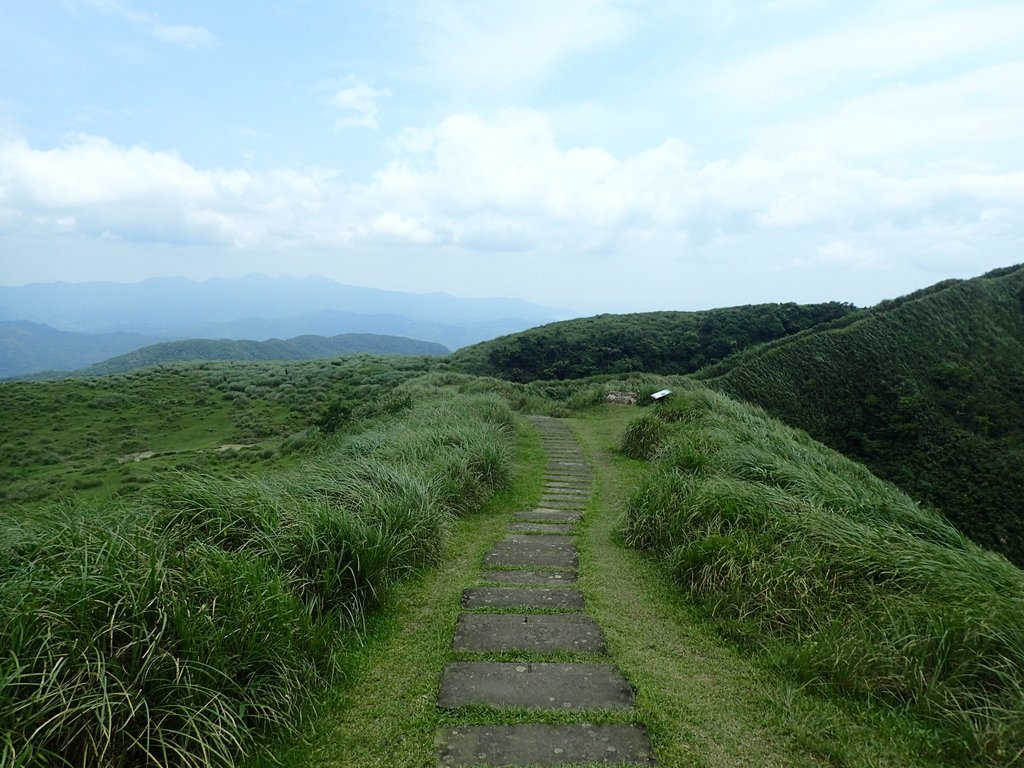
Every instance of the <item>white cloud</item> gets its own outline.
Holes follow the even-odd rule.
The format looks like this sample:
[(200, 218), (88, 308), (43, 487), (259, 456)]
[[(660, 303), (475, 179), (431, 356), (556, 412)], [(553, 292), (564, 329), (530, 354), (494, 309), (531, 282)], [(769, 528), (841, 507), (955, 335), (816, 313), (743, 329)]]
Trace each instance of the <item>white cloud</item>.
[(1024, 23), (1024, 5), (1017, 3), (989, 4), (943, 10), (922, 9), (915, 2), (905, 9), (900, 6), (843, 30), (800, 39), (754, 52), (727, 65), (707, 83), (710, 92), (743, 108), (777, 106), (827, 92), (844, 94), (852, 87), (909, 76), (925, 67), (967, 56), (991, 56), (1005, 50), (1018, 50)]
[(483, 91), (488, 93), (514, 91), (541, 81), (568, 57), (622, 38), (637, 23), (630, 12), (607, 0), (524, 0), (514, 3), (492, 0), (470, 3), (457, 3), (450, 0), (428, 0), (421, 5), (421, 22), (428, 34), (422, 50), (430, 76), (447, 90)]
[(391, 94), (386, 90), (374, 88), (364, 81), (350, 74), (335, 88), (330, 100), (331, 105), (342, 113), (335, 121), (335, 130), (353, 127), (359, 127), (373, 129), (378, 129), (378, 101)]
[(211, 44), (216, 40), (206, 28), (189, 25), (178, 24), (170, 25), (157, 23), (150, 26), (151, 33), (160, 41), (192, 49), (203, 47)]
[(166, 24), (158, 14), (134, 10), (128, 5), (118, 0), (85, 0), (88, 4), (103, 12), (116, 16), (130, 23), (145, 29), (154, 37), (162, 42), (191, 49), (214, 45), (217, 41), (215, 36), (204, 27), (184, 24)]
[(37, 149), (21, 139), (0, 140), (0, 225), (6, 234), (43, 233), (144, 242), (201, 243), (243, 249), (318, 248), (349, 249), (360, 245), (477, 252), (557, 253), (568, 264), (583, 264), (656, 246), (690, 254), (746, 238), (763, 238), (766, 244), (800, 236), (802, 249), (788, 261), (873, 268), (909, 254), (941, 254), (944, 259), (977, 259), (967, 250), (988, 242), (1005, 249), (1024, 238), (1024, 171), (991, 171), (982, 166), (903, 169), (902, 173), (863, 167), (818, 150), (772, 155), (753, 153), (709, 163), (698, 162), (685, 144), (673, 138), (639, 153), (619, 157), (601, 147), (561, 147), (543, 114), (527, 110), (504, 110), (487, 119), (471, 112), (451, 115), (410, 142), (413, 151), (385, 166), (368, 184), (347, 183), (329, 169), (254, 171), (197, 168), (175, 153), (135, 146), (123, 147), (103, 138), (78, 134), (57, 148)]
[(869, 93), (848, 98), (831, 112), (812, 118), (780, 122), (755, 132), (757, 145), (767, 151), (792, 151), (797, 148), (816, 148), (849, 160), (859, 160), (897, 155), (904, 157), (941, 152), (945, 155), (964, 159), (974, 156), (1005, 152), (1005, 144), (1024, 143), (1024, 59), (981, 68), (955, 77), (922, 84), (900, 83)]

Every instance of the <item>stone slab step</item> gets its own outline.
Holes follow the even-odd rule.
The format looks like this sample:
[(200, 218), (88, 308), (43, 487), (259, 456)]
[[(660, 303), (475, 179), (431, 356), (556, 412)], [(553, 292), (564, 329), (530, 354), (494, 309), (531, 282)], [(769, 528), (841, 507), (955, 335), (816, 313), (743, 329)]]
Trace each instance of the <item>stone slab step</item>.
[[(485, 565), (492, 566), (516, 567), (529, 569), (536, 568), (549, 568), (575, 570), (579, 563), (578, 553), (556, 550), (540, 550), (528, 548), (518, 545), (510, 545), (505, 547), (497, 547), (485, 556), (484, 561)], [(538, 536), (537, 538), (547, 538)]]
[(484, 652), (521, 651), (542, 653), (563, 651), (605, 653), (605, 644), (598, 625), (588, 616), (580, 614), (547, 615), (533, 614), (462, 614), (457, 621), (453, 647), (455, 651)]
[(500, 584), (542, 585), (555, 586), (574, 583), (578, 580), (576, 573), (572, 571), (540, 571), (518, 570), (486, 570), (481, 573), (481, 580), (485, 582)]
[(567, 535), (549, 536), (538, 539), (538, 537), (518, 534), (507, 534), (504, 539), (500, 540), (497, 544), (514, 544), (547, 549), (575, 550), (575, 537)]
[(564, 494), (544, 493), (538, 502), (541, 507), (550, 506), (561, 507), (567, 505), (577, 508), (585, 507), (588, 500), (588, 496), (583, 496)]
[(649, 766), (657, 765), (648, 734), (642, 726), (630, 724), (565, 724), (559, 725), (537, 724), (513, 725), (466, 725), (440, 729), (436, 737), (439, 765), (449, 768), (488, 766), (495, 768), (511, 768), (515, 766), (548, 766), (575, 763), (591, 764)]
[(446, 710), (468, 706), (513, 707), (549, 710), (620, 710), (632, 708), (635, 694), (628, 682), (613, 664), (462, 662), (447, 663), (441, 677), (438, 706)]
[(588, 493), (592, 492), (592, 484), (589, 482), (584, 482), (568, 480), (547, 480), (545, 483), (545, 489), (559, 489), (567, 492)]
[(545, 483), (544, 491), (546, 495), (554, 494), (582, 498), (588, 498), (591, 494), (591, 489), (587, 487), (572, 486), (559, 483), (550, 483)]
[(513, 522), (508, 526), (508, 530), (515, 533), (542, 535), (549, 534), (569, 534), (573, 533), (576, 525), (569, 523), (537, 522)]
[(513, 608), (525, 610), (536, 609), (545, 609), (569, 611), (576, 611), (584, 609), (584, 598), (582, 592), (576, 589), (480, 587), (465, 589), (462, 599), (462, 607), (468, 610), (487, 608)]
[(574, 522), (579, 520), (582, 515), (580, 511), (554, 509), (541, 507), (531, 510), (526, 510), (515, 513), (513, 518), (517, 521), (528, 522)]
[(585, 470), (579, 470), (566, 467), (556, 467), (554, 468), (546, 468), (543, 476), (545, 481), (552, 480), (569, 480), (589, 484), (591, 483), (592, 479), (590, 472)]

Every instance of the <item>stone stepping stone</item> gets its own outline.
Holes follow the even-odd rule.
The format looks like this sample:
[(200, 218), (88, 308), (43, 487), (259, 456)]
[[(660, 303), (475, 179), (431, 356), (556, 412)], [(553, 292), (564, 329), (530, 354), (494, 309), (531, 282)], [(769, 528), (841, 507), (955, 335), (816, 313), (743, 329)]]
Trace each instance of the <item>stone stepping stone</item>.
[(489, 765), (493, 768), (511, 768), (515, 766), (544, 766), (574, 763), (612, 765), (655, 766), (656, 762), (647, 733), (643, 726), (631, 724), (521, 724), (517, 725), (467, 725), (444, 728), (439, 731), (435, 742), (440, 766), (454, 768)]
[(481, 580), (485, 582), (504, 584), (539, 585), (556, 586), (566, 584), (575, 583), (577, 578), (576, 573), (571, 571), (540, 571), (518, 570), (488, 570), (481, 573)]
[(552, 459), (547, 462), (546, 466), (550, 469), (563, 469), (581, 472), (587, 471), (589, 474), (589, 466), (585, 461), (579, 460), (562, 460)]
[(572, 480), (545, 480), (544, 486), (549, 489), (556, 488), (559, 490), (564, 490), (568, 493), (579, 494), (590, 494), (592, 483), (586, 482), (576, 482)]
[(514, 516), (515, 521), (528, 522), (574, 522), (579, 520), (582, 515), (580, 511), (566, 510), (562, 510), (550, 508), (536, 508), (536, 509), (517, 512)]
[[(578, 566), (578, 555), (575, 551), (552, 550), (545, 550), (519, 545), (509, 545), (502, 547), (497, 547), (484, 558), (485, 565), (530, 568), (543, 567), (575, 570)], [(534, 536), (530, 538), (542, 539), (549, 538), (544, 536)]]
[(520, 588), (496, 587), (478, 587), (464, 590), (462, 601), (462, 607), (468, 610), (487, 608), (546, 609), (568, 611), (576, 611), (584, 609), (584, 598), (582, 592), (576, 589)]
[(562, 509), (572, 511), (585, 511), (587, 504), (586, 500), (571, 499), (559, 496), (544, 496), (538, 501), (543, 507), (548, 508)]
[(545, 483), (545, 494), (553, 494), (580, 497), (587, 497), (591, 494), (591, 490), (587, 487), (569, 486), (563, 483)]
[(591, 484), (590, 472), (576, 472), (566, 469), (557, 469), (553, 470), (549, 469), (544, 475), (545, 482), (551, 480), (565, 482), (575, 482)]
[(541, 614), (461, 614), (457, 623), (453, 647), (456, 651), (479, 652), (519, 651), (545, 653), (564, 651), (586, 653), (605, 653), (605, 646), (603, 637), (597, 624), (588, 616), (580, 614), (547, 615)]
[(438, 706), (447, 709), (470, 706), (513, 707), (552, 710), (620, 710), (632, 708), (635, 696), (631, 687), (618, 668), (610, 664), (463, 662), (447, 663), (441, 677)]
[(575, 529), (575, 525), (567, 523), (537, 522), (513, 522), (508, 527), (508, 531), (517, 533), (543, 535), (550, 534), (572, 534)]
[(590, 494), (568, 493), (564, 492), (564, 489), (556, 489), (554, 490), (546, 490), (539, 501), (541, 506), (546, 506), (543, 499), (551, 499), (556, 500), (562, 503), (566, 502), (571, 504), (584, 505), (590, 499)]
[(539, 538), (533, 536), (513, 534), (508, 534), (504, 539), (498, 542), (498, 544), (506, 543), (524, 545), (532, 547), (538, 547), (553, 550), (575, 551), (576, 546), (574, 537), (566, 535), (552, 536)]

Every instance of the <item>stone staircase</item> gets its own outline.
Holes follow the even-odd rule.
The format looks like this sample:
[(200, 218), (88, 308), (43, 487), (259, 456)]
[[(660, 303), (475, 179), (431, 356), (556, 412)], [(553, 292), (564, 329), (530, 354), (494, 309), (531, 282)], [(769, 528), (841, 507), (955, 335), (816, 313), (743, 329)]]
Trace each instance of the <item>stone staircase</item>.
[[(440, 766), (656, 765), (645, 728), (633, 722), (634, 690), (615, 665), (601, 657), (607, 653), (601, 629), (585, 612), (585, 596), (574, 587), (579, 561), (574, 534), (591, 492), (591, 472), (568, 425), (554, 418), (533, 417), (547, 455), (544, 494), (537, 509), (517, 512), (507, 534), (486, 556), (480, 586), (465, 590), (453, 644), (455, 657), (443, 670), (437, 704), (458, 722), (460, 712), (472, 707), (472, 724), (442, 727), (435, 738)], [(532, 721), (515, 724), (487, 723), (481, 708), (529, 710)], [(558, 722), (560, 712), (594, 713), (599, 723)], [(567, 654), (584, 656), (585, 661), (564, 663)]]

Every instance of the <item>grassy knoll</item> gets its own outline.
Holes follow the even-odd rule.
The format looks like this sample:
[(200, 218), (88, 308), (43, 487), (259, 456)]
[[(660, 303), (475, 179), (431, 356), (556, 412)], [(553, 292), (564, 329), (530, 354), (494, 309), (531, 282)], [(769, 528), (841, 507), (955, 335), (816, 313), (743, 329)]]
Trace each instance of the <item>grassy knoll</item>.
[(494, 397), (463, 397), (415, 389), (376, 400), (379, 412), (364, 431), (327, 440), (318, 452), (285, 470), (257, 475), (184, 473), (153, 483), (145, 492), (113, 500), (39, 504), (6, 510), (0, 538), (0, 680), (0, 766), (228, 766), (267, 733), (294, 724), (311, 692), (344, 679), (346, 668), (340, 651), (357, 640), (364, 619), (400, 581), (441, 560), (456, 519), (480, 506), (508, 482), (516, 421), (505, 403)]
[(135, 490), (168, 473), (257, 471), (297, 460), (320, 426), (324, 431), (345, 429), (365, 414), (374, 398), (423, 371), (428, 363), (423, 358), (349, 358), (288, 363), (206, 363), (160, 366), (124, 375), (42, 382), (0, 382), (0, 503), (24, 503), (70, 496), (104, 499)]
[(862, 467), (757, 410), (706, 389), (678, 392), (676, 405), (646, 412), (628, 426), (622, 442), (626, 453), (655, 462), (628, 502), (627, 543), (655, 554), (668, 575), (708, 612), (721, 632), (812, 692), (848, 695), (850, 699), (906, 713), (922, 725), (927, 752), (960, 764), (1019, 765), (1024, 756), (1024, 574), (1004, 558), (974, 545), (938, 514), (924, 508)]

